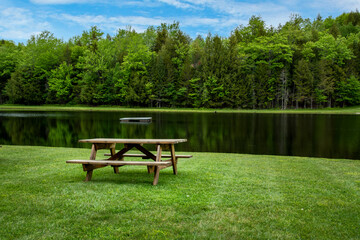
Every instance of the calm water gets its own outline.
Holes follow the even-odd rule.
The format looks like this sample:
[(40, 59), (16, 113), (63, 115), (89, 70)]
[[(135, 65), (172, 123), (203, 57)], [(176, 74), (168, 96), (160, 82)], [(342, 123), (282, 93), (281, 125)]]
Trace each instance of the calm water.
[[(189, 142), (176, 145), (176, 150), (187, 151), (219, 152), (261, 154), (286, 155), (360, 159), (360, 115), (322, 115), (300, 114), (260, 114), (226, 113), (153, 113), (115, 112), (0, 112), (0, 144), (33, 145), (71, 147), (89, 147), (89, 145), (77, 143), (78, 139), (102, 137), (117, 138), (187, 138)], [(120, 124), (119, 117), (146, 117), (151, 116), (154, 121), (150, 124)]]

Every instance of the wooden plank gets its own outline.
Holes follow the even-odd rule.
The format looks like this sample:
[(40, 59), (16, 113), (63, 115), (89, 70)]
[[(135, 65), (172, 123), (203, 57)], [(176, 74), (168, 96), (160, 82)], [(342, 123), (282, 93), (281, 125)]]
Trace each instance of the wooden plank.
[[(129, 154), (127, 153), (122, 155), (125, 157), (136, 157), (149, 158), (145, 155), (143, 154)], [(177, 159), (178, 158), (192, 158), (192, 155), (175, 155)], [(170, 158), (171, 156), (172, 155), (165, 154), (161, 156), (165, 158)], [(109, 154), (105, 153), (104, 156), (112, 156)]]
[(95, 143), (96, 150), (107, 149), (115, 148), (115, 145), (117, 144), (113, 143)]
[[(115, 150), (115, 145), (114, 143), (112, 147), (111, 145), (110, 152), (112, 158), (116, 153)], [(113, 166), (114, 173), (117, 174), (119, 173), (119, 168), (115, 166)], [(120, 160), (124, 160), (122, 159), (124, 158), (120, 159)]]
[(92, 144), (92, 146), (90, 158), (91, 160), (95, 160), (96, 158), (97, 151), (96, 144)]
[(175, 149), (173, 144), (171, 144), (171, 158), (173, 169), (174, 176), (175, 175), (177, 175), (177, 160), (175, 154)]
[(91, 169), (89, 172), (88, 170), (86, 177), (85, 182), (87, 182), (91, 180), (93, 171)]
[(135, 146), (133, 145), (125, 145), (124, 148), (117, 153), (111, 156), (108, 160), (114, 160), (121, 159), (123, 158), (123, 154), (127, 152), (133, 148)]
[[(88, 168), (90, 167), (84, 164), (83, 165), (83, 170), (86, 171), (87, 171), (86, 178), (85, 177), (85, 182), (90, 181), (91, 181), (92, 176), (94, 168)], [(90, 158), (91, 160), (95, 160), (96, 159), (97, 149), (96, 144), (92, 144), (92, 146)]]
[(155, 166), (167, 166), (173, 164), (169, 161), (163, 161), (159, 162), (153, 161), (119, 161), (101, 160), (67, 160), (66, 163), (84, 164), (95, 165), (101, 165), (106, 166), (110, 165), (113, 166), (132, 165), (136, 165)]
[[(161, 162), (161, 160), (162, 146), (161, 145), (157, 145), (156, 161), (154, 162), (159, 163)], [(159, 178), (160, 168), (156, 166), (155, 165), (155, 169), (154, 178), (153, 185), (157, 185)]]
[(114, 143), (133, 144), (157, 144), (155, 145), (162, 144), (175, 144), (185, 142), (187, 142), (187, 139), (125, 139), (107, 138), (96, 138), (92, 139), (85, 139), (79, 140), (79, 142), (88, 143)]
[(142, 146), (140, 145), (135, 145), (136, 148), (144, 154), (146, 155), (146, 157), (151, 159), (155, 161), (156, 161), (156, 156), (152, 153), (150, 152)]

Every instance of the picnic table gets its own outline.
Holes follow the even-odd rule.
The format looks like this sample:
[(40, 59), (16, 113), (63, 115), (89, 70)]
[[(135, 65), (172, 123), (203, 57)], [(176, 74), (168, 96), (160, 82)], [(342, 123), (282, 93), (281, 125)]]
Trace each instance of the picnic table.
[[(153, 185), (157, 185), (159, 177), (160, 170), (172, 166), (174, 175), (177, 175), (177, 162), (178, 158), (189, 158), (193, 156), (189, 155), (176, 155), (174, 145), (180, 143), (186, 142), (188, 139), (126, 139), (104, 138), (96, 138), (94, 139), (83, 139), (78, 141), (82, 143), (91, 143), (92, 145), (91, 152), (89, 160), (68, 160), (67, 163), (73, 163), (82, 164), (83, 170), (87, 172), (85, 181), (91, 181), (93, 170), (104, 167), (109, 166), (113, 167), (115, 173), (119, 173), (118, 167), (128, 165), (143, 165), (148, 167), (148, 173), (154, 173)], [(107, 159), (103, 160), (96, 160), (97, 151), (101, 149), (109, 149), (111, 154), (105, 154), (105, 156), (111, 156)], [(152, 153), (142, 145), (156, 145), (156, 154)], [(146, 161), (142, 160), (138, 161), (125, 161), (124, 157), (147, 159), (154, 160), (152, 161)], [(126, 153), (132, 149), (136, 149), (142, 153), (140, 154)], [(123, 144), (123, 148), (116, 152), (115, 148), (117, 144)], [(170, 154), (162, 154), (165, 150), (170, 151)], [(168, 159), (162, 159), (164, 158), (170, 158)]]

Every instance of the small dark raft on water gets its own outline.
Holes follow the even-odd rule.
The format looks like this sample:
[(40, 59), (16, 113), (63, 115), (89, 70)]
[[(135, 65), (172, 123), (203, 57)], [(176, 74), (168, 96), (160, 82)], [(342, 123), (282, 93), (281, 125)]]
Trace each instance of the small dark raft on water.
[(130, 117), (128, 118), (120, 118), (120, 122), (123, 123), (151, 123), (152, 119), (152, 117)]

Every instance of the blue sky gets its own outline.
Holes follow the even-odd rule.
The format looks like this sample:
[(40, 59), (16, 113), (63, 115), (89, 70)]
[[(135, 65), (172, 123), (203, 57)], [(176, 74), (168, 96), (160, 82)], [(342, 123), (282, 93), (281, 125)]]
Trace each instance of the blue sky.
[(314, 19), (319, 14), (325, 18), (329, 16), (336, 17), (342, 13), (360, 9), (360, 0), (278, 0), (274, 1), (260, 0), (251, 1), (229, 0), (148, 0), (142, 1), (134, 0), (29, 0), (0, 0), (0, 39), (12, 40), (16, 42), (25, 42), (31, 35), (35, 35), (45, 30), (52, 32), (57, 37), (66, 41), (71, 37), (79, 35), (85, 30), (89, 30), (91, 26), (97, 25), (104, 33), (115, 35), (118, 29), (130, 26), (140, 33), (150, 26), (158, 26), (162, 23), (170, 23), (178, 21), (182, 30), (193, 38), (199, 35), (206, 36), (209, 32), (223, 36), (229, 36), (230, 32), (240, 24), (247, 25), (249, 18), (253, 15), (261, 16), (267, 25), (277, 26), (288, 21), (291, 14), (299, 14), (304, 18)]

